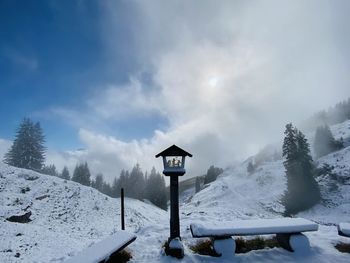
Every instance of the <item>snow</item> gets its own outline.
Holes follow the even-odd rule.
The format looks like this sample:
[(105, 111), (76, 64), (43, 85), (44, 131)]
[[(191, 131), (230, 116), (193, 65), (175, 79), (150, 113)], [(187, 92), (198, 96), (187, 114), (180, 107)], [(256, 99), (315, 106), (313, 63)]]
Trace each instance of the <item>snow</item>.
[(171, 240), (169, 244), (169, 248), (174, 249), (179, 249), (183, 250), (183, 246), (180, 240), (178, 239), (180, 238), (175, 238)]
[(310, 244), (308, 238), (303, 234), (294, 234), (290, 236), (290, 238), (289, 243), (294, 252), (299, 254), (308, 254), (310, 251)]
[[(115, 233), (121, 229), (120, 218), (120, 199), (114, 199), (100, 193), (94, 189), (71, 181), (66, 181), (56, 177), (36, 173), (28, 170), (16, 168), (0, 163), (0, 262), (61, 262), (77, 254), (92, 244), (104, 239)], [(156, 207), (130, 198), (125, 198), (125, 218), (126, 230), (135, 234), (154, 225), (166, 225), (167, 212)], [(5, 219), (13, 215), (23, 214), (28, 211), (32, 211), (31, 222), (24, 224), (10, 222)], [(21, 190), (27, 188), (30, 189), (23, 194)], [(15, 257), (18, 252), (20, 257)]]
[(318, 225), (308, 220), (301, 218), (277, 218), (275, 219), (269, 219), (247, 220), (237, 220), (229, 222), (220, 222), (220, 224), (212, 224), (208, 225), (196, 224), (191, 224), (191, 229), (194, 237), (212, 237), (246, 235), (256, 235), (284, 233), (296, 233), (308, 231), (318, 231)]
[(338, 228), (338, 230), (342, 232), (344, 234), (350, 237), (350, 223), (339, 223)]
[(235, 252), (236, 246), (235, 240), (231, 238), (226, 238), (228, 239), (218, 239), (214, 240), (213, 247), (216, 253), (220, 254), (222, 259), (227, 259), (232, 258)]
[(64, 262), (67, 263), (97, 263), (103, 260), (108, 259), (110, 255), (117, 251), (124, 246), (129, 243), (136, 239), (136, 235), (129, 233), (125, 231), (117, 231), (116, 233), (103, 240), (96, 243), (81, 252), (76, 256)]
[[(316, 263), (323, 262), (349, 262), (349, 254), (340, 252), (333, 247), (339, 242), (350, 243), (349, 238), (338, 236), (337, 225), (341, 222), (347, 222), (350, 217), (350, 146), (321, 158), (317, 162), (318, 168), (327, 163), (334, 166), (335, 180), (327, 175), (317, 179), (321, 187), (323, 201), (310, 210), (298, 214), (297, 216), (317, 222), (320, 230), (305, 233), (310, 245), (309, 250), (301, 254), (289, 252), (281, 248), (265, 249), (228, 257), (223, 256), (218, 258), (194, 254), (189, 247), (197, 243), (198, 239), (192, 237), (189, 227), (191, 223), (199, 223), (208, 226), (216, 222), (223, 225), (227, 221), (281, 218), (284, 211), (280, 201), (286, 186), (285, 172), (282, 161), (266, 162), (260, 165), (253, 174), (249, 175), (246, 169), (247, 163), (238, 164), (228, 169), (214, 182), (191, 198), (186, 198), (186, 202), (180, 204), (181, 239), (185, 252), (185, 257), (180, 261), (184, 263), (201, 262), (300, 262)], [(46, 262), (60, 263), (76, 255), (81, 251), (117, 232), (120, 228), (120, 199), (109, 198), (93, 189), (76, 183), (22, 169), (14, 168), (0, 163), (0, 262)], [(133, 257), (130, 262), (161, 262), (166, 263), (179, 262), (178, 259), (166, 256), (162, 248), (169, 235), (169, 213), (143, 202), (126, 198), (126, 229), (138, 236), (137, 240), (128, 246)], [(330, 127), (336, 138), (344, 137), (344, 141), (349, 142), (350, 134), (350, 121)], [(5, 220), (10, 216), (21, 214), (32, 211), (32, 221), (26, 224), (13, 223)], [(296, 246), (303, 241), (296, 239)], [(27, 187), (30, 191), (20, 192)]]

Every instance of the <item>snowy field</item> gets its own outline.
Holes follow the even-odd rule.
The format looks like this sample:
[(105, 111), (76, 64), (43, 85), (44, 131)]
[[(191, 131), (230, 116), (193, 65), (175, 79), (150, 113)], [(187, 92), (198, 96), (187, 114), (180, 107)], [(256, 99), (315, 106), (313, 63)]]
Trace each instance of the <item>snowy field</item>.
[[(309, 262), (350, 262), (350, 254), (338, 252), (333, 246), (339, 242), (350, 243), (350, 238), (338, 237), (336, 225), (340, 222), (350, 222), (350, 146), (339, 151), (316, 160), (319, 167), (326, 163), (334, 167), (337, 177), (324, 176), (319, 179), (324, 200), (312, 209), (297, 215), (319, 224), (319, 231), (304, 234), (309, 238), (311, 249), (302, 253), (292, 253), (280, 248), (267, 249), (236, 255), (232, 257), (218, 258), (193, 254), (189, 247), (199, 241), (191, 236), (189, 227), (191, 223), (210, 224), (214, 223), (218, 224), (239, 219), (278, 218), (282, 216), (283, 208), (279, 201), (286, 187), (284, 172), (282, 161), (268, 162), (261, 165), (249, 176), (246, 170), (247, 163), (243, 163), (227, 170), (214, 182), (191, 198), (187, 197), (191, 191), (186, 192), (186, 198), (180, 198), (182, 202), (180, 208), (181, 234), (185, 248), (185, 256), (181, 261), (164, 255), (162, 246), (169, 236), (169, 213), (149, 204), (126, 198), (126, 228), (137, 235), (136, 241), (129, 246), (133, 256), (132, 262)], [(94, 243), (105, 238), (120, 229), (120, 199), (110, 198), (89, 187), (82, 186), (76, 183), (22, 169), (14, 168), (0, 163), (0, 262), (63, 262), (80, 251)], [(350, 136), (350, 121), (333, 126), (332, 130), (338, 138), (343, 137), (346, 142)], [(14, 215), (23, 214), (31, 210), (31, 222), (23, 224), (9, 222), (5, 219)]]

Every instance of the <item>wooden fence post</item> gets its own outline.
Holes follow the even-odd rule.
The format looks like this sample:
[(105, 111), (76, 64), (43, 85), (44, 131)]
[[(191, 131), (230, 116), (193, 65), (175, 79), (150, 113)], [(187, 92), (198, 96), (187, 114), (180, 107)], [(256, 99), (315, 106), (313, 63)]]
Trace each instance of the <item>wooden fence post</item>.
[(125, 226), (124, 211), (124, 190), (125, 189), (121, 188), (121, 229), (124, 230), (125, 230)]

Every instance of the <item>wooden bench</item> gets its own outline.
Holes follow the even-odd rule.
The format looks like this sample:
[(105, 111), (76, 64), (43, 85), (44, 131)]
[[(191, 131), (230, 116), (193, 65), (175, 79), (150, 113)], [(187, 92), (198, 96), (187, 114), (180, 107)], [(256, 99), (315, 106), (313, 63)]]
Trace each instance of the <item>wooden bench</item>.
[(112, 256), (118, 252), (122, 250), (130, 244), (136, 239), (136, 235), (133, 234), (126, 231), (117, 231), (116, 233), (101, 241), (96, 243), (82, 251), (77, 255), (67, 260), (65, 263), (100, 263), (105, 262)]
[(339, 223), (338, 228), (338, 234), (345, 237), (350, 237), (350, 223)]
[(301, 250), (303, 248), (309, 248), (309, 242), (306, 236), (303, 235), (302, 232), (313, 231), (318, 231), (318, 224), (302, 218), (281, 218), (279, 219), (269, 219), (247, 220), (237, 220), (230, 222), (219, 222), (213, 225), (204, 226), (204, 225), (195, 223), (190, 225), (191, 232), (193, 237), (197, 238), (210, 237), (213, 241), (213, 247), (216, 253), (220, 255), (225, 254), (234, 254), (235, 248), (235, 241), (231, 238), (235, 236), (260, 235), (275, 234), (280, 245), (289, 251), (293, 252), (297, 250)]

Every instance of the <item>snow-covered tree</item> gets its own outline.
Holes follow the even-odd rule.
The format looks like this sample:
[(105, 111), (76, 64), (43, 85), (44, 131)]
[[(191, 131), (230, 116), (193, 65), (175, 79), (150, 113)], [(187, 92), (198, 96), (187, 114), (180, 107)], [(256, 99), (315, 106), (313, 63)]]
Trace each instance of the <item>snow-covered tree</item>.
[(34, 124), (29, 118), (24, 118), (18, 129), (14, 140), (10, 150), (6, 153), (4, 158), (4, 162), (8, 164), (16, 167), (29, 169), (37, 171), (41, 170), (44, 164), (45, 160), (45, 149), (44, 145), (45, 139), (39, 122)]
[(72, 181), (74, 181), (87, 186), (90, 186), (91, 182), (90, 179), (91, 175), (89, 170), (87, 162), (86, 162), (82, 164), (77, 164), (77, 166), (76, 166), (72, 177)]
[(314, 167), (312, 158), (310, 154), (310, 147), (303, 133), (299, 131), (290, 124), (286, 124), (285, 136), (283, 146), (283, 157), (285, 158), (284, 165), (286, 170), (287, 184), (287, 189), (283, 197), (282, 202), (285, 207), (285, 215), (291, 215), (307, 209), (319, 202), (320, 198), (320, 192), (319, 187), (314, 177)]

